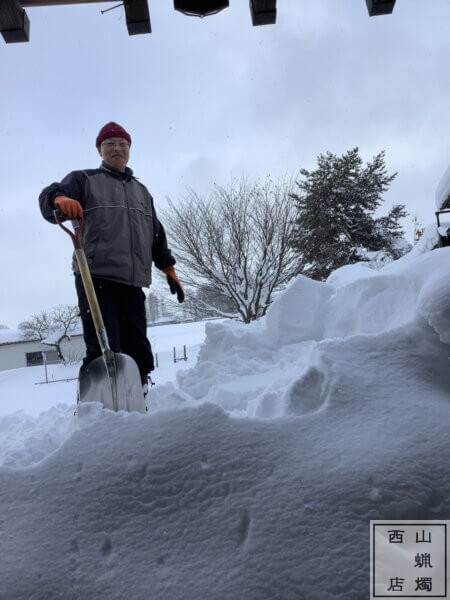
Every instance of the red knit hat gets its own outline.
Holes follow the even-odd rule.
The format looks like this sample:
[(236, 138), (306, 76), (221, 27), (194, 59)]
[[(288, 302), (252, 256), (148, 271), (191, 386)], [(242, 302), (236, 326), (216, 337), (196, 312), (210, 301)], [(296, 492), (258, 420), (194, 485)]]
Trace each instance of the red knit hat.
[(122, 137), (126, 139), (131, 146), (131, 137), (127, 131), (122, 127), (118, 124), (114, 122), (110, 122), (101, 128), (101, 129), (96, 139), (96, 147), (99, 148), (102, 142), (107, 139), (113, 137)]

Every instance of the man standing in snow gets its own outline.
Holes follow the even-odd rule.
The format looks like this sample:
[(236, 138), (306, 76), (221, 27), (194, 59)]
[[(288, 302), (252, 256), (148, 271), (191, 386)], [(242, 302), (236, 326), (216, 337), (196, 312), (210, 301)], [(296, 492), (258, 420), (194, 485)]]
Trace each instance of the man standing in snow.
[[(115, 352), (122, 352), (132, 357), (138, 366), (142, 381), (144, 394), (148, 391), (147, 376), (154, 368), (153, 356), (146, 331), (145, 296), (141, 288), (150, 286), (152, 261), (166, 274), (171, 293), (176, 294), (180, 304), (184, 299), (184, 293), (174, 269), (175, 260), (168, 247), (165, 231), (156, 214), (151, 194), (133, 175), (132, 170), (127, 166), (132, 138), (126, 130), (114, 122), (109, 122), (101, 129), (96, 139), (96, 147), (103, 160), (99, 168), (95, 169), (72, 171), (59, 183), (52, 183), (41, 192), (39, 199), (42, 214), (47, 221), (55, 223), (53, 212), (57, 207), (66, 218), (84, 220), (82, 243), (87, 258), (111, 348)], [(78, 267), (74, 258), (73, 268), (86, 348), (86, 353), (81, 370), (94, 359), (100, 356), (101, 352)]]

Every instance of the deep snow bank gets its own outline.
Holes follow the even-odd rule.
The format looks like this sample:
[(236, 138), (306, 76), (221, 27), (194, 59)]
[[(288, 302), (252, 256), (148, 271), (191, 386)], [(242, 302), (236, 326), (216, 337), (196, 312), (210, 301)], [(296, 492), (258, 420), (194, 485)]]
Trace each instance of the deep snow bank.
[(1, 527), (0, 596), (12, 600), (40, 600), (68, 598), (124, 599), (219, 600), (252, 599), (356, 600), (367, 597), (369, 570), (369, 518), (445, 518), (450, 508), (449, 449), (446, 441), (450, 412), (447, 393), (450, 382), (442, 376), (438, 355), (442, 347), (431, 330), (413, 346), (418, 330), (411, 330), (400, 346), (395, 334), (367, 339), (356, 337), (331, 342), (327, 352), (335, 370), (332, 400), (326, 410), (298, 419), (268, 420), (234, 419), (213, 405), (162, 412), (149, 419), (141, 415), (114, 414), (86, 404), (74, 434), (56, 452), (30, 469), (0, 469)]
[[(200, 351), (197, 365), (192, 369), (179, 374), (177, 379), (178, 387), (171, 384), (155, 390), (154, 408), (172, 408), (186, 403), (207, 401), (217, 403), (233, 415), (268, 417), (311, 412), (325, 405), (329, 396), (332, 373), (327, 355), (330, 340), (344, 340), (352, 336), (372, 336), (397, 331), (399, 338), (406, 335), (411, 327), (418, 328), (421, 336), (431, 326), (443, 343), (450, 344), (450, 248), (440, 248), (408, 260), (395, 261), (377, 272), (359, 263), (338, 269), (323, 283), (300, 276), (272, 304), (265, 319), (250, 325), (229, 322), (208, 324), (206, 340)], [(448, 356), (449, 348), (441, 351)]]
[(369, 577), (369, 519), (447, 519), (450, 509), (448, 425), (450, 421), (449, 314), (449, 248), (443, 248), (407, 261), (398, 261), (375, 273), (357, 266), (336, 271), (326, 284), (300, 277), (279, 296), (265, 319), (251, 325), (209, 324), (197, 365), (177, 376), (177, 383), (160, 386), (152, 393), (151, 416), (105, 412), (96, 404), (83, 406), (79, 419), (73, 419), (62, 406), (26, 422), (18, 414), (0, 427), (6, 437), (15, 430), (9, 446), (3, 444), (4, 467), (0, 469), (0, 598), (11, 600), (77, 599), (234, 600), (239, 597), (254, 600), (358, 600), (367, 597)]

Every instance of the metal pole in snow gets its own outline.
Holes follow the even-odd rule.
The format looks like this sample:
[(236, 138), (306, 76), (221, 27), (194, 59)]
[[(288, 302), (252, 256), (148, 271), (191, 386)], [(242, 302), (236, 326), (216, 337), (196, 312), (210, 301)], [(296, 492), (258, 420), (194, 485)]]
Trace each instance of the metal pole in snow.
[(47, 365), (46, 355), (45, 352), (42, 352), (43, 361), (44, 365), (45, 373), (45, 382), (48, 383)]

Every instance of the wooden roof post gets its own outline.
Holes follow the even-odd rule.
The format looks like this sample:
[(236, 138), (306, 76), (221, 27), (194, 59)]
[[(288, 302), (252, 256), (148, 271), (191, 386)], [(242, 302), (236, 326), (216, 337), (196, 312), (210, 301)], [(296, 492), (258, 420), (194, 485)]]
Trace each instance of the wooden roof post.
[(1, 0), (0, 5), (0, 31), (6, 43), (29, 42), (29, 32), (30, 26), (28, 17), (25, 11), (20, 5), (18, 0)]
[(253, 27), (254, 26), (273, 24), (277, 23), (276, 22), (276, 0), (250, 0), (250, 7)]
[(147, 33), (151, 33), (151, 25), (148, 4), (147, 0), (124, 0), (124, 4), (127, 27), (129, 35), (134, 35)]
[(396, 0), (366, 0), (367, 8), (368, 8), (369, 16), (376, 16), (390, 14), (393, 12), (394, 5)]

